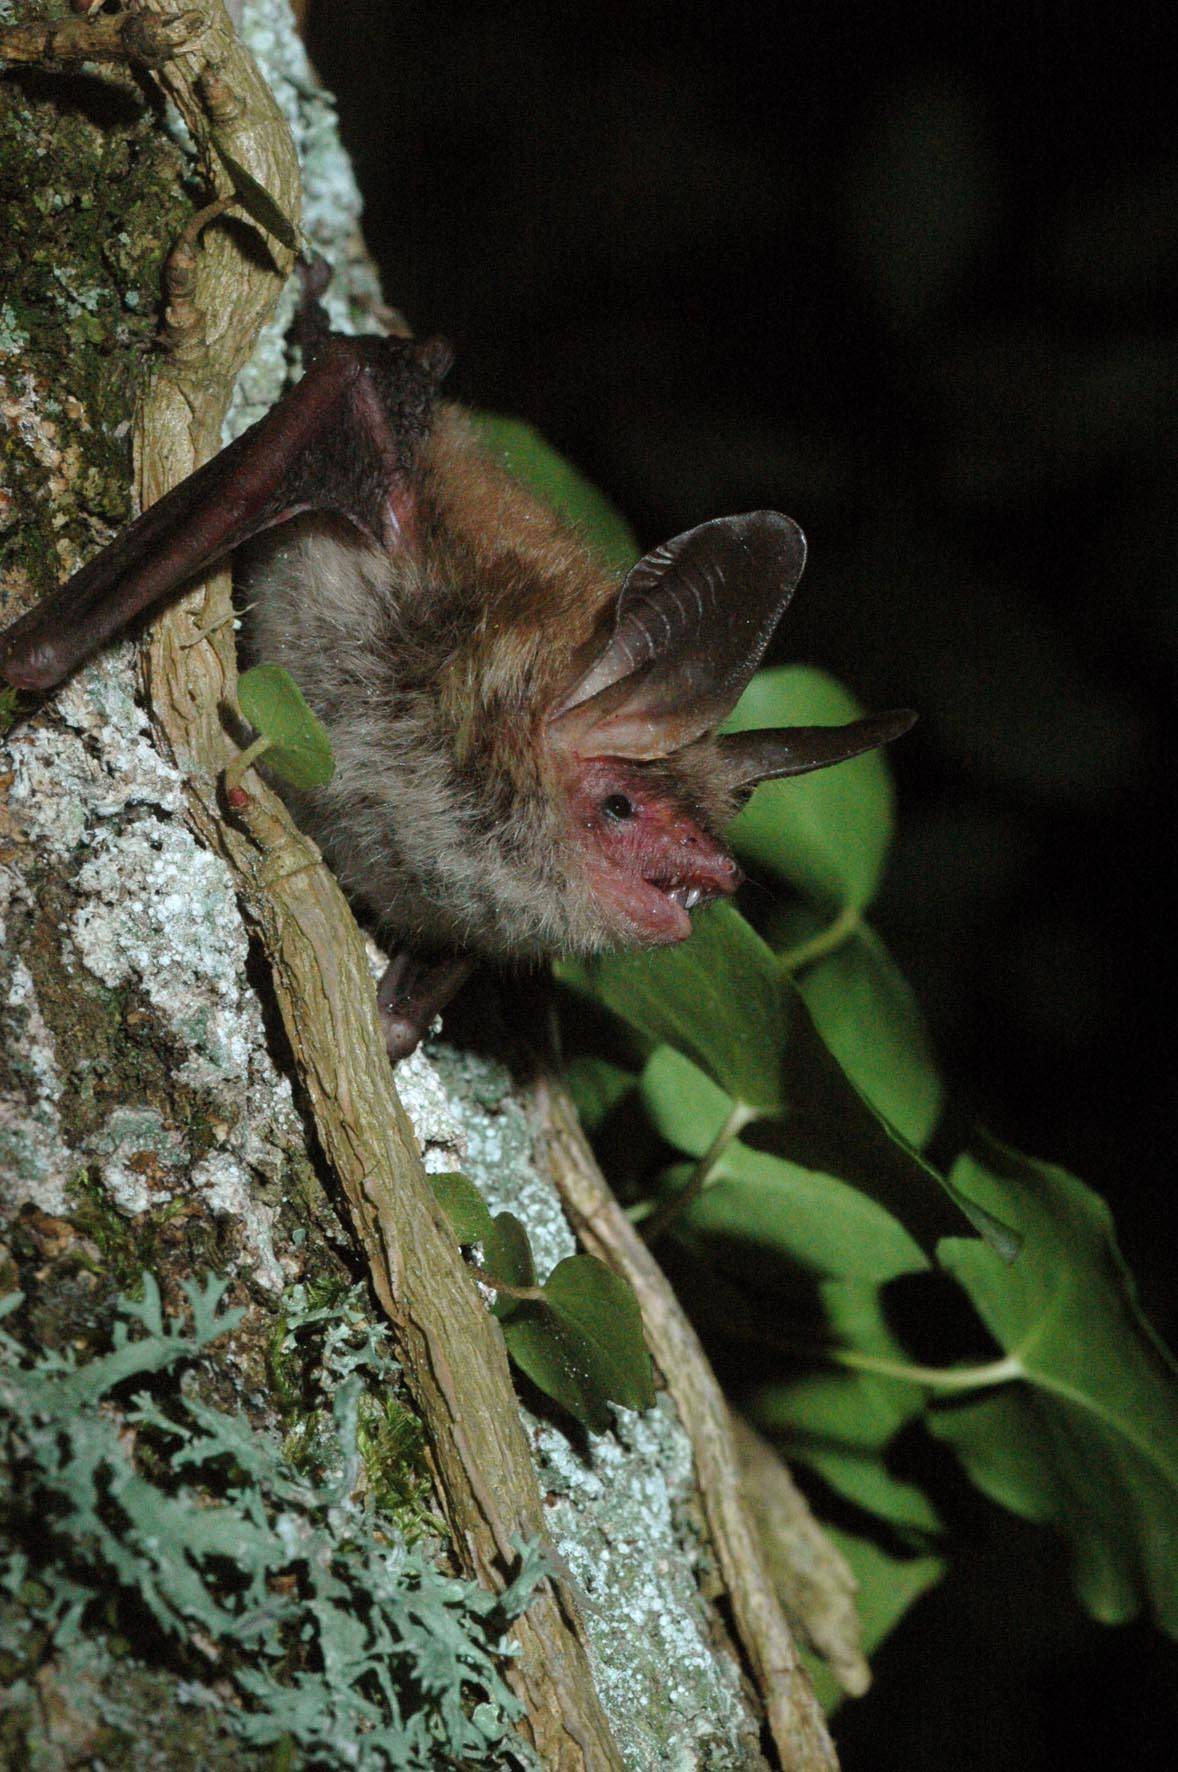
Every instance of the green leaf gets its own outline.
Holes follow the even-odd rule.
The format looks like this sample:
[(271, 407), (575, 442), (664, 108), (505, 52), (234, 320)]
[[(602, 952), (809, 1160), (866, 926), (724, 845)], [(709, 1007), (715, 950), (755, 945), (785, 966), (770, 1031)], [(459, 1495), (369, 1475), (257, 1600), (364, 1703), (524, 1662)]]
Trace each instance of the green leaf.
[(1031, 1522), (1045, 1524), (1055, 1520), (1061, 1500), (1052, 1464), (1051, 1446), (1037, 1413), (1033, 1398), (1021, 1389), (1004, 1388), (979, 1401), (932, 1411), (927, 1420), (931, 1432), (953, 1446), (975, 1484), (990, 1498)]
[(459, 1243), (463, 1244), (486, 1243), (493, 1238), (493, 1222), (489, 1208), (475, 1184), (459, 1172), (427, 1173), (427, 1181), (447, 1217)]
[(301, 243), (299, 232), (272, 196), (238, 159), (228, 151), (214, 135), (212, 139), (214, 148), (233, 181), (236, 196), (241, 206), (260, 227), (271, 234), (292, 252), (299, 252)]
[(731, 1100), (761, 1116), (788, 1113), (786, 1155), (806, 1168), (835, 1176), (861, 1189), (899, 1220), (930, 1256), (939, 1239), (960, 1229), (951, 1201), (986, 1235), (1013, 1254), (1014, 1241), (979, 1208), (955, 1198), (949, 1185), (867, 1101), (823, 1042), (802, 997), (783, 975), (773, 953), (732, 906), (720, 903), (703, 915), (691, 939), (677, 946), (583, 962), (561, 961), (558, 974), (571, 987), (597, 1000), (642, 1033), (690, 1058)]
[[(943, 1579), (947, 1566), (943, 1559), (932, 1555), (918, 1555), (907, 1558), (894, 1555), (872, 1541), (857, 1537), (827, 1523), (824, 1529), (847, 1560), (858, 1585), (856, 1605), (862, 1627), (861, 1650), (869, 1658), (921, 1596)], [(804, 1657), (810, 1670), (818, 1698), (828, 1712), (837, 1707), (844, 1695), (827, 1667), (808, 1654)]]
[[(597, 1434), (611, 1427), (610, 1400), (632, 1409), (646, 1409), (654, 1403), (653, 1381), (636, 1298), (628, 1284), (595, 1258), (580, 1254), (560, 1262), (546, 1281), (543, 1300), (520, 1300), (501, 1293), (495, 1303), (510, 1357), (534, 1384)], [(532, 1254), (525, 1229), (513, 1214), (504, 1211), (494, 1218), (490, 1238), (484, 1241), (486, 1268), (493, 1278), (521, 1287), (536, 1285)]]
[(598, 1000), (638, 1030), (687, 1054), (732, 1097), (757, 1110), (772, 1112), (785, 1106), (781, 1065), (787, 1030), (779, 965), (768, 947), (730, 904), (717, 904), (699, 918), (692, 939), (678, 945), (593, 960), (560, 962), (557, 974), (573, 988)]
[(238, 679), (238, 701), (247, 721), (271, 742), (265, 754), (265, 766), (298, 790), (306, 790), (321, 786), (330, 780), (335, 766), (327, 733), (305, 701), (294, 679), (282, 666), (262, 663), (244, 672)]
[(665, 1140), (688, 1155), (699, 1158), (705, 1155), (732, 1114), (734, 1103), (708, 1076), (674, 1047), (661, 1044), (651, 1055), (643, 1069), (639, 1083), (641, 1099), (654, 1127)]
[(468, 414), (476, 434), (486, 449), (500, 459), (508, 471), (567, 522), (580, 531), (586, 543), (606, 567), (621, 573), (638, 558), (640, 548), (628, 524), (609, 500), (524, 421), (477, 410)]
[[(851, 911), (863, 909), (874, 897), (893, 830), (893, 799), (888, 769), (878, 750), (811, 775), (761, 784), (730, 828), (729, 837), (741, 858), (787, 878), (812, 902)], [(833, 678), (807, 666), (782, 666), (758, 672), (745, 691), (725, 729), (735, 731), (771, 726), (844, 723), (860, 716), (862, 708)]]
[[(521, 1221), (512, 1213), (504, 1211), (495, 1215), (488, 1234), (483, 1237), (484, 1264), (486, 1272), (494, 1279), (516, 1287), (532, 1287), (536, 1285), (534, 1261), (527, 1232)], [(504, 1321), (522, 1307), (522, 1302), (505, 1293), (499, 1293), (493, 1307), (495, 1315)]]
[(635, 1088), (637, 1080), (634, 1073), (603, 1059), (585, 1056), (574, 1059), (565, 1067), (564, 1079), (573, 1097), (582, 1124), (590, 1135), (594, 1134), (613, 1111)]
[(849, 1077), (885, 1119), (917, 1149), (924, 1145), (936, 1125), (944, 1094), (925, 1023), (912, 992), (879, 937), (864, 925), (837, 950), (803, 971), (796, 983), (821, 1037)]
[[(697, 1232), (746, 1241), (774, 1250), (808, 1270), (829, 1276), (879, 1281), (928, 1266), (920, 1249), (895, 1217), (862, 1192), (829, 1173), (817, 1171), (734, 1139), (716, 1161), (712, 1176), (696, 1203), (684, 1212), (684, 1222)], [(666, 1046), (658, 1048), (645, 1066), (639, 1086), (643, 1102), (659, 1134), (691, 1157), (703, 1158), (732, 1112), (732, 1100), (681, 1054)], [(666, 1178), (681, 1188), (691, 1170), (677, 1167)]]
[[(937, 1513), (920, 1488), (893, 1475), (885, 1463), (886, 1448), (903, 1426), (922, 1414), (927, 1396), (921, 1386), (846, 1370), (815, 1372), (758, 1389), (747, 1412), (773, 1438), (788, 1461), (807, 1464), (843, 1498), (897, 1526), (927, 1532), (940, 1528)], [(878, 1288), (853, 1280), (828, 1283), (820, 1288), (826, 1335), (838, 1343), (878, 1357), (903, 1361), (905, 1353), (888, 1326)]]
[[(936, 1423), (939, 1436), (952, 1443), (979, 1484), (1032, 1517), (1043, 1517), (1047, 1505), (1072, 1544), (1074, 1578), (1085, 1605), (1103, 1622), (1120, 1622), (1147, 1608), (1166, 1631), (1178, 1635), (1178, 1376), (1174, 1361), (1140, 1312), (1106, 1203), (1065, 1171), (993, 1144), (959, 1162), (953, 1176), (970, 1197), (1014, 1222), (1026, 1237), (1018, 1263), (1008, 1270), (981, 1244), (953, 1239), (942, 1245), (941, 1257), (966, 1290), (986, 1325), (1026, 1380), (1024, 1410), (943, 1410)], [(1017, 1460), (987, 1437), (1013, 1431), (1022, 1437)]]
[(561, 1323), (580, 1334), (590, 1350), (589, 1379), (605, 1398), (637, 1411), (653, 1407), (655, 1399), (650, 1357), (644, 1344), (641, 1316), (634, 1290), (624, 1279), (594, 1257), (580, 1253), (560, 1262), (543, 1285), (546, 1300)]
[(809, 1167), (831, 1173), (861, 1189), (899, 1220), (929, 1256), (942, 1238), (959, 1232), (961, 1212), (1009, 1260), (1017, 1251), (1017, 1242), (1006, 1226), (959, 1193), (870, 1103), (822, 1040), (808, 1008), (797, 988), (790, 984), (785, 996), (792, 1009), (784, 1087), (792, 1111), (785, 1132), (786, 1154)]
[[(853, 1454), (881, 1453), (901, 1427), (922, 1413), (927, 1395), (921, 1385), (849, 1370), (823, 1370), (758, 1389), (748, 1410), (751, 1418), (782, 1444), (787, 1458), (807, 1459), (810, 1447), (825, 1447)], [(860, 1281), (834, 1281), (819, 1286), (824, 1339), (886, 1360), (905, 1361), (908, 1355), (889, 1328), (878, 1287)]]
[[(802, 1269), (826, 1277), (881, 1281), (928, 1267), (918, 1246), (895, 1218), (863, 1193), (827, 1173), (816, 1172), (766, 1152), (750, 1149), (738, 1140), (729, 1145), (717, 1162), (710, 1182), (683, 1214), (684, 1224), (701, 1236), (746, 1243), (776, 1252)], [(678, 1188), (684, 1186), (692, 1169), (680, 1166), (670, 1173)]]
[(606, 1433), (612, 1425), (612, 1415), (593, 1372), (591, 1348), (577, 1329), (543, 1304), (529, 1302), (521, 1305), (501, 1324), (510, 1357), (533, 1383), (596, 1434)]
[(893, 1474), (881, 1456), (812, 1445), (804, 1453), (804, 1462), (834, 1491), (848, 1501), (879, 1519), (904, 1531), (932, 1535), (941, 1529), (940, 1517), (925, 1493), (915, 1484)]

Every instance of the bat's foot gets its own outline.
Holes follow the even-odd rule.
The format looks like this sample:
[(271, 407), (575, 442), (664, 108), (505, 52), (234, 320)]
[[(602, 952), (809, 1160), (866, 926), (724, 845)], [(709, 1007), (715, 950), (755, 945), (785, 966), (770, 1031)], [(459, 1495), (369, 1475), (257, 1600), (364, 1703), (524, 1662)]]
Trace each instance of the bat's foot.
[(378, 986), (377, 997), (388, 1056), (395, 1062), (413, 1052), (420, 1043), (433, 1020), (471, 974), (475, 963), (470, 957), (460, 955), (431, 960), (422, 960), (408, 951), (401, 951), (392, 958)]

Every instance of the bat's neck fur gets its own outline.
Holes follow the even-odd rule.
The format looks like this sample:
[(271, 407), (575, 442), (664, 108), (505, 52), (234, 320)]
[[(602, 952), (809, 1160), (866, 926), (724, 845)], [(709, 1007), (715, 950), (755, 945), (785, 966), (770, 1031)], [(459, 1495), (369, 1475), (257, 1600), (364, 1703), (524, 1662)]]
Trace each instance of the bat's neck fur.
[[(594, 950), (619, 943), (618, 927), (592, 888), (568, 819), (558, 760), (545, 740), (546, 717), (569, 678), (573, 659), (608, 618), (617, 587), (559, 521), (481, 453), (457, 409), (443, 408), (425, 454), (409, 520), (417, 545), (392, 554), (378, 548), (351, 525), (319, 516), (299, 518), (264, 537), (250, 574), (253, 653), (288, 668), (331, 735), (336, 771), (328, 787), (299, 798), (298, 812), (353, 898), (365, 903), (396, 938), (419, 948), (468, 949), (494, 956)], [(666, 782), (717, 826), (730, 805), (708, 746), (695, 746)]]

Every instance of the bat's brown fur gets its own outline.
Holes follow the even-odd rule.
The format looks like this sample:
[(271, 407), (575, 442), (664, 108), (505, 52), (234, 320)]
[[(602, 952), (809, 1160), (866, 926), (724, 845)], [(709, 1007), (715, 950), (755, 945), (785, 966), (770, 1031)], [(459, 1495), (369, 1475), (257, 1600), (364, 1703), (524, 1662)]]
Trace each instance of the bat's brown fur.
[[(321, 844), (344, 885), (397, 938), (419, 948), (470, 949), (491, 957), (597, 950), (627, 940), (587, 877), (559, 780), (562, 758), (545, 740), (544, 727), (582, 648), (604, 627), (617, 595), (617, 582), (601, 570), (575, 535), (485, 454), (456, 408), (443, 408), (423, 460), (416, 509), (417, 546), (387, 554), (345, 523), (306, 516), (269, 533), (258, 548), (249, 579), (251, 643), (258, 655), (288, 668), (330, 733), (337, 767), (330, 785), (300, 798), (299, 815)], [(667, 761), (650, 764), (651, 788), (715, 833), (734, 809), (729, 770), (715, 746), (702, 740)]]

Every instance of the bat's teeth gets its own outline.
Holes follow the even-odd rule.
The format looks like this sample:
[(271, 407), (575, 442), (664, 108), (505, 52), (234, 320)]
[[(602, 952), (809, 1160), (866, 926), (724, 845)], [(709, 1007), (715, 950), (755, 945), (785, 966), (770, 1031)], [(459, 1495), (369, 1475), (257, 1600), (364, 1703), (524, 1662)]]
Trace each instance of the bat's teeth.
[(692, 887), (687, 892), (683, 902), (685, 908), (689, 911), (695, 908), (699, 903), (703, 896), (702, 890), (697, 887)]

